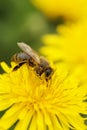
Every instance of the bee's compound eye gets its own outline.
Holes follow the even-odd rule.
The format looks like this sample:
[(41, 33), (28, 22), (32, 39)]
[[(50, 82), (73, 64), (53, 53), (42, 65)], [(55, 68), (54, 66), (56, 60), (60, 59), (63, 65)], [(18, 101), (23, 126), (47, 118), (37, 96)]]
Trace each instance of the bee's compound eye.
[(46, 69), (45, 73), (47, 78), (48, 77), (49, 77), (52, 71), (51, 67), (50, 69), (49, 67), (48, 69)]

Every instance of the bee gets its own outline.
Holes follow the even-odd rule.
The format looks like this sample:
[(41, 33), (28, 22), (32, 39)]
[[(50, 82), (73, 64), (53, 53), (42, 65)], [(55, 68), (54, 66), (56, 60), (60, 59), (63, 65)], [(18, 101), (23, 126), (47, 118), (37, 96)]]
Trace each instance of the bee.
[(27, 63), (29, 66), (34, 68), (34, 70), (38, 76), (42, 76), (40, 75), (45, 74), (45, 78), (47, 82), (51, 77), (51, 76), (53, 73), (53, 68), (51, 68), (49, 63), (43, 56), (39, 56), (30, 46), (24, 43), (17, 43), (18, 47), (23, 51), (14, 55), (13, 56), (11, 60), (17, 63), (17, 64), (13, 69), (13, 71), (15, 71), (19, 68), (25, 63)]

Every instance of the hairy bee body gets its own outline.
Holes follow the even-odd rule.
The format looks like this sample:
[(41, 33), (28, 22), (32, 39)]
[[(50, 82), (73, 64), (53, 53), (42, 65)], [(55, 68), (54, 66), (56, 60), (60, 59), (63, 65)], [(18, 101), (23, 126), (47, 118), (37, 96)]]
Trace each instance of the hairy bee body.
[(45, 75), (46, 82), (47, 81), (50, 79), (53, 72), (53, 70), (50, 66), (48, 62), (45, 58), (41, 56), (39, 57), (35, 51), (29, 46), (24, 43), (18, 43), (19, 48), (24, 52), (22, 52), (12, 55), (14, 56), (10, 59), (13, 61), (17, 63), (18, 65), (13, 68), (13, 71), (17, 70), (19, 68), (25, 63), (26, 63), (31, 67), (33, 67), (37, 75), (40, 76), (44, 73)]

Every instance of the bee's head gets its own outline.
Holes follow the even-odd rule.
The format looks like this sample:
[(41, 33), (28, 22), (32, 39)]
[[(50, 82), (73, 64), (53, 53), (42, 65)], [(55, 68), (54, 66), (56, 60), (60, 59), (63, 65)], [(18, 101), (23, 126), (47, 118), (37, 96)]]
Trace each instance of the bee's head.
[(53, 73), (53, 69), (50, 67), (45, 70), (46, 81), (48, 81), (51, 77)]

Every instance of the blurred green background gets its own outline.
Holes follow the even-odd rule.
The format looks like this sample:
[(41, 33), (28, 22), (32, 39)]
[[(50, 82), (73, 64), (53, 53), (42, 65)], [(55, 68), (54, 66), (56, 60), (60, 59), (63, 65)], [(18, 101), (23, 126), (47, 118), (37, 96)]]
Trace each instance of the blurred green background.
[(50, 33), (55, 31), (55, 26), (56, 26), (55, 22), (54, 24), (48, 20), (47, 19), (40, 11), (35, 8), (29, 0), (0, 0), (0, 61), (7, 61), (5, 62), (10, 63), (10, 59), (13, 54), (20, 51), (16, 43), (19, 42), (24, 42), (28, 44), (36, 50), (40, 47), (41, 43), (41, 36), (47, 33)]

